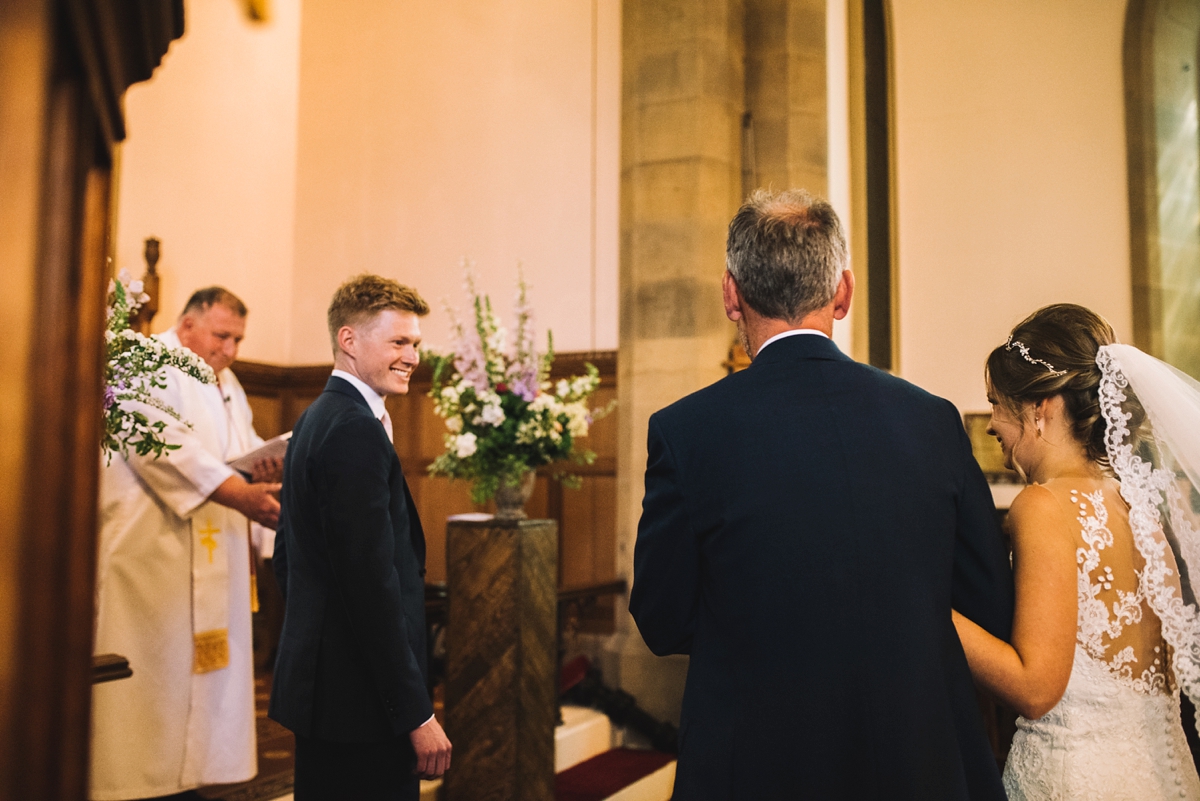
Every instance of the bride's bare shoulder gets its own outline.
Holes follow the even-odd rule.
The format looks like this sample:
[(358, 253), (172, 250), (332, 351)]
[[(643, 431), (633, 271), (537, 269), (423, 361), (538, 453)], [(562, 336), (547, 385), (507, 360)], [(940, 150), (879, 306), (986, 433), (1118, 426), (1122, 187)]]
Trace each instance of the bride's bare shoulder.
[(1041, 536), (1058, 533), (1071, 538), (1070, 517), (1057, 489), (1046, 485), (1034, 483), (1025, 487), (1016, 497), (1011, 504), (1005, 522), (1006, 527), (1015, 541), (1028, 536)]

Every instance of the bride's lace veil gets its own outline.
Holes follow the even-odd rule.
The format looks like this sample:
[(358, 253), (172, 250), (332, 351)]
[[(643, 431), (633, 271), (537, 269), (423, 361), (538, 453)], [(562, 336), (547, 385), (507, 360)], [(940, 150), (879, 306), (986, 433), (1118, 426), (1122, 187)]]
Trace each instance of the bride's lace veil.
[(1140, 580), (1149, 604), (1161, 621), (1163, 637), (1171, 647), (1175, 678), (1184, 691), (1200, 708), (1200, 611), (1197, 606), (1197, 585), (1200, 580), (1200, 382), (1131, 346), (1111, 343), (1100, 348), (1095, 361), (1100, 369), (1099, 402), (1106, 424), (1105, 441), (1108, 464), (1121, 485), (1121, 493), (1130, 507), (1129, 522), (1135, 543), (1146, 563)]

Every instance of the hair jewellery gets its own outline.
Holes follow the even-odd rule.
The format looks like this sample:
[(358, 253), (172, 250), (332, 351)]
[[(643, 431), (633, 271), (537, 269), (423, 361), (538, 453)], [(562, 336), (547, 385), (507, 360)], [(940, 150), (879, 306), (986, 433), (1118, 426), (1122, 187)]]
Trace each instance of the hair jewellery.
[(1051, 375), (1058, 376), (1066, 375), (1067, 370), (1057, 370), (1049, 363), (1041, 359), (1036, 358), (1030, 355), (1029, 349), (1024, 343), (1013, 339), (1010, 333), (1005, 346), (1006, 351), (1011, 351), (1014, 347), (1018, 350), (1023, 358), (1029, 363), (1044, 366)]

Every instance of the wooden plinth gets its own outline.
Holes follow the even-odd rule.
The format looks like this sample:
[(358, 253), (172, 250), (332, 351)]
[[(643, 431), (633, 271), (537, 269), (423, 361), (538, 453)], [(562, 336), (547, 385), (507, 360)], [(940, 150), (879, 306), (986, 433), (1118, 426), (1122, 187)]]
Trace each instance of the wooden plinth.
[(557, 521), (550, 520), (495, 521), (451, 520), (447, 526), (446, 728), (453, 745), (452, 767), (445, 779), (446, 801), (554, 801), (554, 729), (556, 721), (556, 676)]

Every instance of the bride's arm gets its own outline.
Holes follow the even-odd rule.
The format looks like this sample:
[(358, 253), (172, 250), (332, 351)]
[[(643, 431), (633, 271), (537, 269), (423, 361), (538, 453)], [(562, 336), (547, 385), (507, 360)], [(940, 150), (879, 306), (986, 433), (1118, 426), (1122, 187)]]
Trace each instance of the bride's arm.
[(1037, 485), (1030, 485), (1013, 501), (1006, 523), (1012, 537), (1014, 552), (1015, 608), (1011, 645), (997, 638), (955, 611), (952, 616), (975, 680), (1029, 720), (1039, 718), (1055, 706), (1065, 691), (1072, 667), (1077, 623), (1077, 589), (1076, 544), (1062, 507), (1049, 490)]

